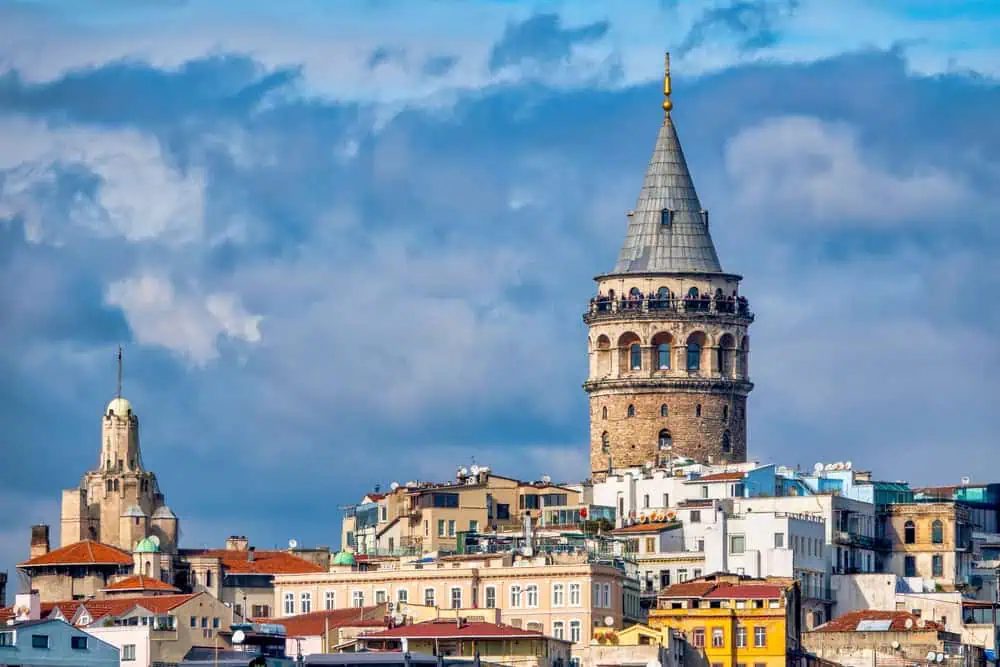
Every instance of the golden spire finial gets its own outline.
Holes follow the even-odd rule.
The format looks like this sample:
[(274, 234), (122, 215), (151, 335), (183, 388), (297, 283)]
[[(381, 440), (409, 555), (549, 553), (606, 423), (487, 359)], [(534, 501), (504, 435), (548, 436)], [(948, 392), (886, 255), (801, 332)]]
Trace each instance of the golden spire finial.
[(662, 104), (665, 113), (669, 113), (673, 105), (670, 99), (671, 91), (670, 66), (670, 59), (669, 52), (666, 52), (665, 57), (665, 63), (664, 67), (665, 71), (664, 76), (664, 86), (663, 90), (664, 96), (664, 100)]

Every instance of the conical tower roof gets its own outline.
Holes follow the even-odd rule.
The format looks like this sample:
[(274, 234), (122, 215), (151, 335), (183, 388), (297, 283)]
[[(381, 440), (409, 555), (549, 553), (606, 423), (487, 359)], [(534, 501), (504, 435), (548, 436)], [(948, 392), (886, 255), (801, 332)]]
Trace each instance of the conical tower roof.
[(671, 115), (669, 60), (668, 55), (664, 83), (664, 120), (658, 134), (654, 150), (645, 174), (644, 182), (634, 212), (630, 217), (626, 236), (613, 274), (644, 273), (721, 273), (722, 269), (709, 232), (707, 213), (703, 211), (690, 174)]

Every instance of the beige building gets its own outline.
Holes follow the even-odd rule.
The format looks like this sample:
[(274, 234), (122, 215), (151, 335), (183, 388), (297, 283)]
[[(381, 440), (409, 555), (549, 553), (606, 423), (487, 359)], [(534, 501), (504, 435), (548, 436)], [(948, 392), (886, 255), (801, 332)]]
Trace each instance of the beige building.
[(458, 470), (455, 481), (441, 484), (410, 482), (404, 485), (393, 483), (389, 492), (367, 494), (359, 505), (349, 508), (345, 515), (342, 526), (342, 544), (360, 554), (381, 554), (392, 555), (458, 551), (457, 544), (460, 534), (501, 530), (520, 526), (525, 516), (531, 517), (534, 523), (542, 525), (564, 514), (568, 521), (574, 516), (579, 520), (580, 492), (545, 481), (524, 482), (492, 473), (487, 466)]
[(664, 116), (636, 206), (628, 215), (626, 237), (613, 270), (596, 278), (597, 291), (583, 320), (588, 326), (589, 375), (584, 387), (590, 398), (590, 456), (592, 475), (598, 479), (614, 467), (661, 465), (672, 455), (687, 456), (701, 462), (737, 462), (746, 460), (746, 400), (753, 386), (749, 378), (749, 327), (754, 318), (744, 297), (739, 293), (741, 276), (723, 271), (709, 229), (709, 213), (699, 203), (671, 115), (669, 60), (665, 80)]
[(167, 505), (157, 483), (156, 475), (144, 468), (139, 439), (139, 420), (130, 402), (119, 395), (108, 404), (101, 419), (101, 446), (97, 466), (85, 473), (78, 487), (63, 491), (61, 509), (61, 547), (84, 540), (92, 540), (130, 551), (144, 538), (155, 535), (162, 550), (169, 552), (176, 548), (179, 531), (178, 518)]
[(328, 573), (275, 576), (275, 606), (284, 617), (318, 609), (339, 609), (391, 602), (395, 605), (411, 603), (444, 609), (498, 609), (503, 623), (571, 641), (579, 646), (588, 643), (595, 627), (621, 629), (624, 624), (625, 575), (613, 566), (589, 562), (585, 554), (548, 554), (532, 557), (499, 555), (449, 556), (433, 559), (383, 561), (371, 569), (362, 569), (339, 557)]
[(903, 577), (916, 577), (933, 581), (941, 590), (954, 590), (968, 584), (972, 562), (972, 529), (967, 508), (956, 502), (915, 502), (889, 505), (882, 516), (885, 537), (891, 541), (891, 550), (887, 570)]

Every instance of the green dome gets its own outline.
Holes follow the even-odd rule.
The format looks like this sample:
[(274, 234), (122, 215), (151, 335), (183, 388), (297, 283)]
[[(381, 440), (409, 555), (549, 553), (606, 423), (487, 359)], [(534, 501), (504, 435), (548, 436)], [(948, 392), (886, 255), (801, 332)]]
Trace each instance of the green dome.
[(342, 565), (351, 566), (355, 565), (355, 557), (351, 552), (345, 551), (340, 551), (335, 555), (333, 563), (335, 565)]
[(139, 541), (134, 550), (137, 553), (155, 553), (159, 552), (159, 546), (156, 540), (150, 537), (148, 537)]

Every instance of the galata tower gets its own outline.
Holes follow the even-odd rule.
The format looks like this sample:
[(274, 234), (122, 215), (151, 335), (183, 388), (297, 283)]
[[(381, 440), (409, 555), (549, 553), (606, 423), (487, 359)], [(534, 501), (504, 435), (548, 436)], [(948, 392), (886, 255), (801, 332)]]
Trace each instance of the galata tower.
[(592, 476), (599, 480), (612, 468), (648, 465), (661, 468), (680, 456), (707, 463), (741, 462), (746, 460), (746, 403), (753, 386), (749, 378), (749, 327), (754, 317), (740, 291), (741, 276), (723, 271), (711, 237), (709, 212), (701, 206), (673, 122), (668, 54), (664, 80), (663, 119), (635, 209), (629, 212), (625, 239), (613, 271), (596, 277), (597, 291), (583, 320), (588, 325), (589, 377), (584, 386), (590, 397), (590, 456)]

